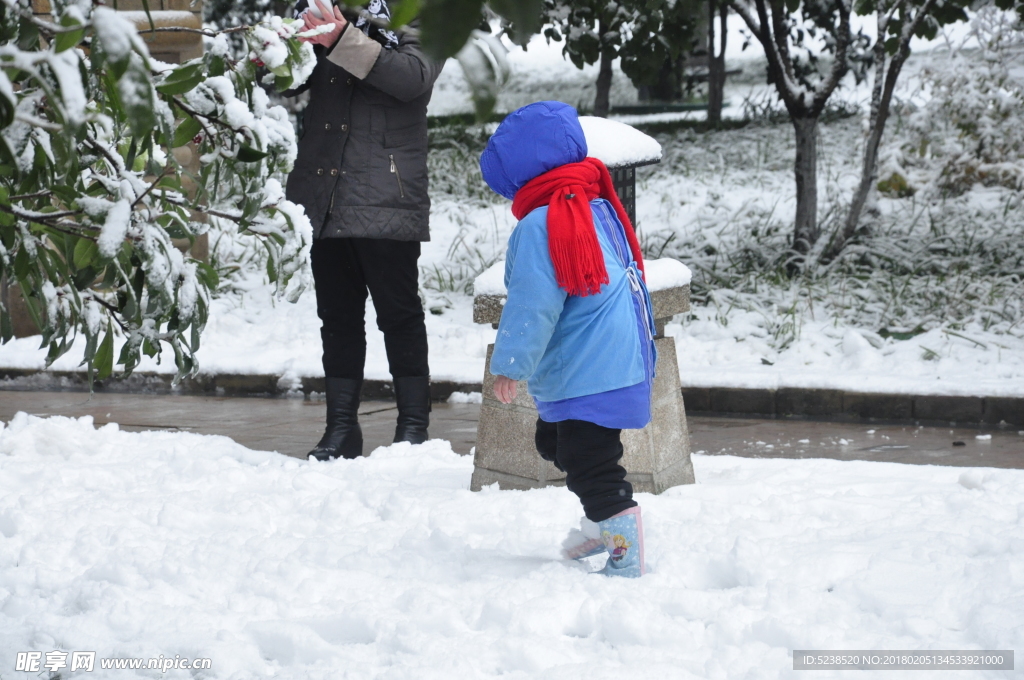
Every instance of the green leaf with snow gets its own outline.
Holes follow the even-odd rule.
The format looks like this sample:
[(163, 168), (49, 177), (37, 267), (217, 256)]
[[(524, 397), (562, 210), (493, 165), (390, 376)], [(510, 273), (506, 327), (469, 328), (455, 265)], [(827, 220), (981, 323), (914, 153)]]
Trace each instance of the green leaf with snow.
[(265, 152), (257, 150), (246, 144), (242, 144), (239, 149), (237, 155), (238, 160), (244, 163), (255, 163), (267, 158), (268, 154)]
[(204, 64), (200, 61), (187, 64), (175, 69), (156, 86), (157, 91), (166, 95), (177, 95), (189, 92), (205, 79)]
[[(296, 152), (294, 131), (286, 114), (254, 82), (252, 65), (227, 63), (227, 51), (175, 67), (168, 73), (154, 73), (145, 43), (125, 16), (105, 6), (73, 5), (63, 11), (58, 29), (46, 19), (33, 17), (30, 3), (1, 3), (0, 28), (8, 59), (31, 67), (0, 70), (0, 205), (0, 238), (5, 256), (2, 272), (23, 289), (30, 316), (41, 332), (49, 364), (72, 348), (75, 336), (84, 338), (86, 366), (101, 379), (113, 373), (114, 336), (125, 337), (118, 361), (128, 375), (140, 364), (142, 353), (157, 357), (170, 348), (180, 377), (199, 369), (193, 356), (208, 314), (210, 298), (219, 284), (217, 266), (197, 262), (175, 245), (193, 243), (204, 229), (235, 232), (238, 242), (266, 251), (274, 263), (272, 279), (282, 297), (289, 278), (308, 278), (308, 222), (300, 209), (284, 200), (278, 173), (291, 164)], [(297, 22), (271, 19), (264, 29), (288, 49), (274, 51), (280, 81), (304, 81), (315, 64), (311, 49), (294, 38)], [(10, 315), (0, 313), (0, 338), (11, 336)], [(10, 133), (16, 110), (24, 112), (29, 123)], [(293, 220), (279, 219), (279, 208), (291, 210)], [(279, 197), (273, 206), (262, 205), (269, 195)], [(263, 269), (263, 259), (249, 264), (250, 269)], [(91, 35), (87, 50), (74, 49)], [(194, 161), (196, 152), (204, 158), (197, 170)], [(302, 287), (289, 286), (289, 300)]]
[(175, 131), (174, 138), (171, 144), (172, 147), (180, 147), (184, 146), (194, 139), (202, 130), (202, 125), (194, 118), (190, 116), (186, 116)]
[(113, 350), (114, 344), (113, 331), (111, 326), (108, 322), (107, 330), (103, 339), (96, 351), (93, 361), (96, 371), (96, 379), (103, 380), (109, 377), (113, 371)]
[(127, 69), (118, 82), (118, 87), (122, 105), (127, 116), (129, 125), (134, 134), (140, 136), (152, 131), (156, 124), (155, 105), (153, 88), (149, 73), (140, 59), (132, 58)]
[[(84, 28), (80, 28), (76, 30), (66, 30), (57, 34), (54, 39), (54, 50), (58, 53), (62, 52), (78, 45), (82, 40), (84, 36)], [(82, 26), (79, 16), (78, 7), (66, 9), (61, 18), (60, 22), (60, 26), (66, 29), (72, 29), (75, 27)]]
[(87, 238), (80, 238), (75, 246), (72, 260), (75, 267), (80, 270), (90, 266), (96, 259), (99, 253), (96, 242)]
[[(2, 70), (0, 70), (0, 132), (13, 123), (17, 104), (13, 90), (6, 92), (2, 90), (4, 75)], [(2, 149), (0, 149), (0, 163), (14, 163), (14, 153), (5, 138), (1, 137), (2, 143)]]

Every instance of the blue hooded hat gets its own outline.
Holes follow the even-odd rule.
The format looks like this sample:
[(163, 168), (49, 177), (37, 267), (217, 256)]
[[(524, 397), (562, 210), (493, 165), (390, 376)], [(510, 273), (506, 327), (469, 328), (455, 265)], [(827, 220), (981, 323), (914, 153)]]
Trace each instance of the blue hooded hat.
[(542, 101), (525, 106), (509, 114), (493, 134), (480, 158), (481, 171), (485, 180), (491, 189), (500, 195), (511, 200), (522, 186), (540, 175), (560, 166), (583, 161), (589, 151), (576, 109), (558, 101)]

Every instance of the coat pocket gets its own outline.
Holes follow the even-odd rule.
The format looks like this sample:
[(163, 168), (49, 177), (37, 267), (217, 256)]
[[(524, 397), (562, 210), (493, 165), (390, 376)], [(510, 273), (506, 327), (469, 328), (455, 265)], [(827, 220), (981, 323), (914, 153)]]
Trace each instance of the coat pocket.
[(425, 125), (415, 124), (386, 130), (384, 137), (384, 153), (391, 182), (391, 186), (397, 189), (398, 199), (406, 208), (424, 208), (428, 206), (426, 161), (427, 151), (427, 131)]
[(419, 125), (414, 125), (408, 127), (385, 131), (384, 147), (390, 149), (402, 147), (407, 147), (418, 146), (417, 142), (422, 142), (422, 146), (426, 147), (426, 136), (424, 128)]

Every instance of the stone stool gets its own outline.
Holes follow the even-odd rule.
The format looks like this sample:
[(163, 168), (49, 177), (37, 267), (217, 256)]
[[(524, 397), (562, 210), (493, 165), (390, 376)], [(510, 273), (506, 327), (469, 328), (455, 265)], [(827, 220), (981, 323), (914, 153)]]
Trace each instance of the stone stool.
[[(646, 262), (647, 281), (656, 321), (656, 347), (658, 353), (652, 399), (652, 422), (641, 430), (623, 430), (622, 437), (624, 456), (622, 462), (627, 471), (627, 477), (636, 492), (660, 493), (671, 486), (694, 483), (687, 426), (681, 390), (674, 340), (664, 336), (664, 324), (670, 317), (689, 310), (690, 272), (683, 264), (670, 258)], [(516, 400), (506, 406), (493, 397), (494, 377), (488, 369), (494, 344), (488, 347), (483, 380), (483, 400), (479, 421), (471, 489), (476, 491), (495, 482), (503, 489), (525, 489), (565, 484), (565, 475), (538, 454), (534, 441), (538, 413), (523, 381), (519, 382)], [(499, 262), (477, 278), (474, 302), (474, 322), (491, 324), (497, 327), (505, 301), (504, 262)]]

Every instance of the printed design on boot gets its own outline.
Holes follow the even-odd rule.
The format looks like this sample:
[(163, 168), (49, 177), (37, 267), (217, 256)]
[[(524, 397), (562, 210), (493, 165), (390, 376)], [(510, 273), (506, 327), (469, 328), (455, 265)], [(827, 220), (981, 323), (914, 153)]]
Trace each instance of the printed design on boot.
[(599, 523), (602, 537), (609, 555), (605, 567), (598, 572), (602, 574), (633, 578), (641, 577), (645, 572), (644, 559), (644, 537), (640, 509), (637, 505), (610, 518)]
[(631, 545), (623, 534), (612, 534), (608, 531), (604, 531), (602, 535), (604, 545), (610, 556), (610, 560), (614, 563), (621, 562), (626, 556)]
[(579, 529), (571, 529), (567, 537), (563, 540), (561, 554), (564, 559), (580, 560), (606, 552), (604, 541), (601, 537), (600, 527), (594, 522), (584, 517), (581, 521)]

